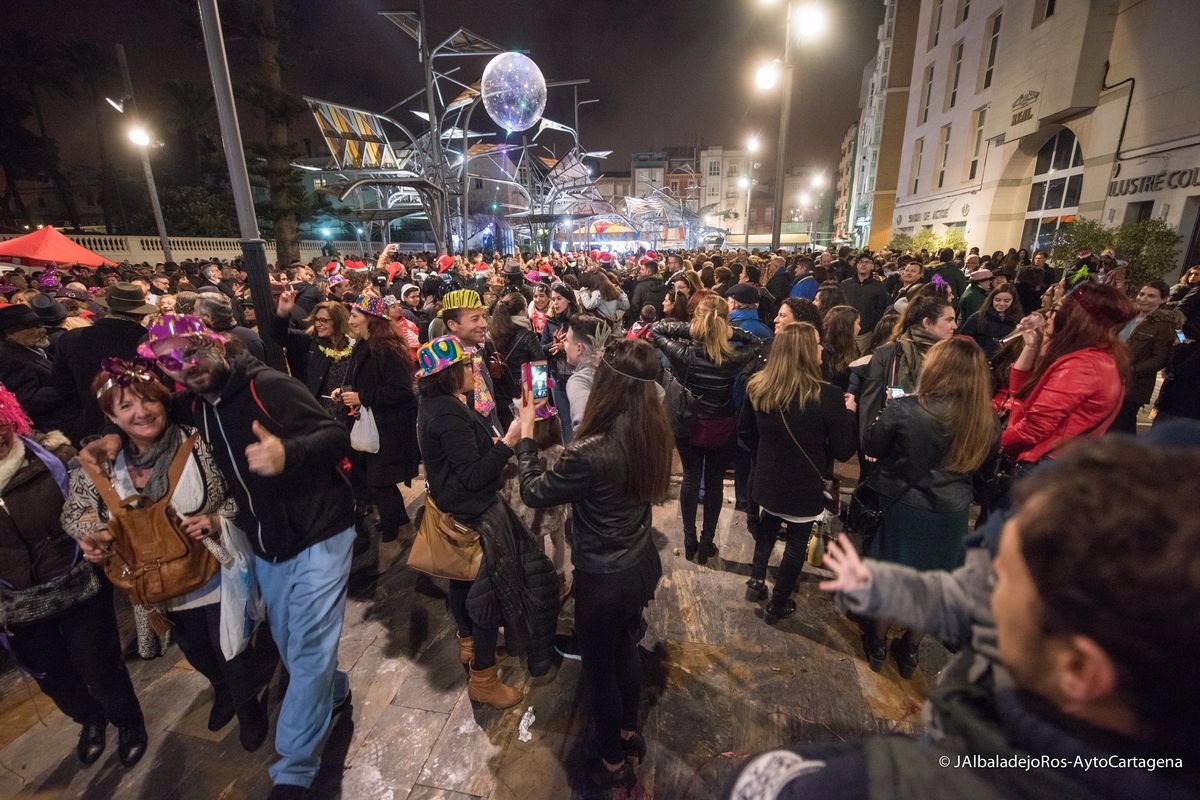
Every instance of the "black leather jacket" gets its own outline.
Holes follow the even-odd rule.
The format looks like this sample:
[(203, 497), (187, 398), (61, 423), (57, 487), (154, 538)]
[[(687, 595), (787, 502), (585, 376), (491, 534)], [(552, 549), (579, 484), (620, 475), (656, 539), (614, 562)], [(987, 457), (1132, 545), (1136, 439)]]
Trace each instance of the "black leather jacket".
[[(958, 511), (970, 505), (973, 498), (972, 473), (951, 472), (943, 467), (950, 446), (950, 435), (939, 418), (939, 412), (944, 410), (946, 401), (934, 400), (929, 409), (922, 405), (915, 394), (889, 401), (870, 429), (864, 442), (863, 454), (878, 459), (878, 464), (867, 480), (870, 486), (889, 498), (900, 500), (909, 506), (935, 512), (949, 512)], [(1000, 426), (996, 419), (992, 454), (998, 453)]]
[[(520, 466), (521, 498), (530, 509), (572, 503), (573, 534), (572, 561), (577, 570), (590, 574), (620, 572), (638, 563), (652, 543), (650, 531), (652, 518), (650, 503), (631, 501), (622, 490), (626, 470), (631, 467), (619, 454), (611, 452), (617, 445), (606, 437), (592, 436), (572, 443), (549, 470), (544, 469), (538, 457), (537, 445), (531, 439), (523, 439), (516, 448)], [(602, 461), (615, 465), (607, 470), (601, 468)]]
[(700, 418), (710, 419), (731, 416), (735, 412), (730, 398), (735, 377), (745, 366), (753, 361), (762, 348), (762, 341), (742, 329), (734, 328), (731, 339), (736, 348), (719, 367), (710, 360), (702, 344), (696, 342), (690, 338), (690, 324), (681, 322), (663, 321), (653, 326), (651, 338), (654, 344), (668, 356), (674, 376), (698, 397), (697, 407)]

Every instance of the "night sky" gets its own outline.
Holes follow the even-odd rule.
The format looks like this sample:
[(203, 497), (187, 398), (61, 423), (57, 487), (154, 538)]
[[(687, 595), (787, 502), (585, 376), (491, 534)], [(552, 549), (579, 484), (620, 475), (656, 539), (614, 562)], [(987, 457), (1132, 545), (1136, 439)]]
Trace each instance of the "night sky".
[[(752, 83), (755, 68), (782, 52), (781, 9), (761, 7), (758, 0), (551, 0), (540, 1), (428, 0), (432, 43), (437, 44), (461, 25), (507, 48), (528, 50), (548, 80), (590, 78), (591, 84), (580, 88), (580, 99), (599, 98), (579, 111), (585, 147), (616, 151), (603, 165), (613, 171), (629, 170), (629, 153), (670, 145), (719, 144), (738, 147), (750, 132), (759, 132), (767, 153), (774, 153), (778, 94), (757, 94)], [(416, 0), (295, 0), (284, 50), (284, 79), (287, 90), (380, 112), (421, 87), (413, 41), (375, 12), (416, 8)], [(125, 43), (141, 113), (152, 121), (159, 83), (170, 78), (209, 82), (197, 25), (186, 24), (197, 15), (195, 5), (177, 0), (121, 2), (60, 0), (8, 4), (5, 27), (34, 31), (51, 43), (87, 40), (102, 44)], [(822, 43), (802, 46), (798, 51), (788, 165), (836, 170), (839, 143), (847, 125), (855, 119), (863, 67), (873, 56), (884, 5), (870, 0), (824, 0), (830, 28)], [(91, 115), (80, 116), (78, 102), (51, 98), (46, 103), (48, 133), (58, 140), (66, 166), (94, 163)], [(251, 44), (232, 40), (227, 45), (235, 81), (253, 71)], [(571, 89), (551, 89), (545, 117), (571, 124)], [(468, 83), (478, 78), (487, 61), (481, 57), (438, 61), (443, 70), (455, 61), (464, 67), (455, 77)], [(292, 133), (296, 142), (311, 136), (315, 155), (327, 152), (308, 116)], [(252, 114), (239, 111), (247, 142), (259, 137)], [(132, 148), (120, 139), (114, 149), (134, 167)], [(407, 125), (420, 125), (406, 110), (391, 114)], [(565, 137), (548, 133), (538, 140), (563, 144)], [(475, 129), (488, 129), (482, 111), (475, 114)], [(116, 134), (120, 119), (114, 112), (110, 123)]]

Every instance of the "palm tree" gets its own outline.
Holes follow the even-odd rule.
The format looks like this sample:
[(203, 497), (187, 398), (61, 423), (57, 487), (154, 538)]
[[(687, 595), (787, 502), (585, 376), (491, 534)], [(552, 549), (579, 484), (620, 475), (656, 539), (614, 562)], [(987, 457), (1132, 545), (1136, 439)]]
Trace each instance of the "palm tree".
[[(73, 95), (73, 87), (67, 78), (60, 52), (35, 35), (22, 31), (11, 31), (5, 38), (2, 47), (14, 64), (20, 64), (17, 80), (27, 94), (41, 137), (50, 141), (41, 106), (39, 92), (53, 93), (68, 97)], [(54, 184), (65, 212), (75, 231), (80, 229), (79, 215), (66, 178), (62, 173), (56, 158), (42, 165)]]
[(119, 191), (114, 191), (114, 177), (108, 155), (103, 114), (110, 113), (104, 99), (106, 90), (116, 71), (115, 57), (112, 52), (91, 42), (76, 41), (69, 44), (62, 49), (62, 56), (70, 71), (83, 87), (92, 112), (101, 171), (101, 202), (106, 233), (113, 233), (112, 212), (115, 198), (124, 218), (124, 209), (119, 197)]
[(211, 127), (215, 112), (215, 102), (211, 89), (181, 80), (167, 80), (162, 85), (166, 113), (169, 123), (177, 132), (185, 147), (187, 183), (194, 185), (199, 183), (202, 172), (201, 159), (201, 144), (202, 134)]

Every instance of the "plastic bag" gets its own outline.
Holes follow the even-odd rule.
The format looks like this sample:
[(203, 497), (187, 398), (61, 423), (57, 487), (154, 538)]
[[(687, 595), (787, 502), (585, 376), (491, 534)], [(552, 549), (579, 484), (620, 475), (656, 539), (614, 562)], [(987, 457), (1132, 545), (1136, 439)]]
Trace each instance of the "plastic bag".
[(372, 410), (364, 406), (360, 410), (359, 416), (354, 423), (350, 435), (352, 448), (357, 451), (374, 454), (379, 452), (380, 442), (378, 430)]
[(245, 649), (258, 622), (265, 618), (265, 607), (258, 589), (254, 569), (254, 555), (246, 535), (229, 520), (222, 517), (221, 532), (221, 544), (232, 558), (229, 564), (221, 566), (221, 599), (220, 642), (222, 653), (226, 660), (232, 659)]

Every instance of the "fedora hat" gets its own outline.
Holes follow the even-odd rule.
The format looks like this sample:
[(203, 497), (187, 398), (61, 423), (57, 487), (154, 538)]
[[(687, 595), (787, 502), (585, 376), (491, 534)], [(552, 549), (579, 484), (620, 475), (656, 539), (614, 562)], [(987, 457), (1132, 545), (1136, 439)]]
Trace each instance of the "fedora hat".
[(29, 306), (22, 304), (8, 305), (0, 308), (0, 335), (12, 329), (31, 327), (44, 324), (35, 311)]
[(66, 307), (47, 294), (41, 293), (31, 299), (29, 304), (42, 323), (47, 326), (56, 326), (64, 320), (68, 313)]
[(134, 315), (145, 315), (153, 313), (157, 310), (155, 306), (145, 302), (142, 290), (134, 284), (126, 282), (118, 282), (108, 287), (103, 299), (95, 298), (97, 302), (112, 312)]

